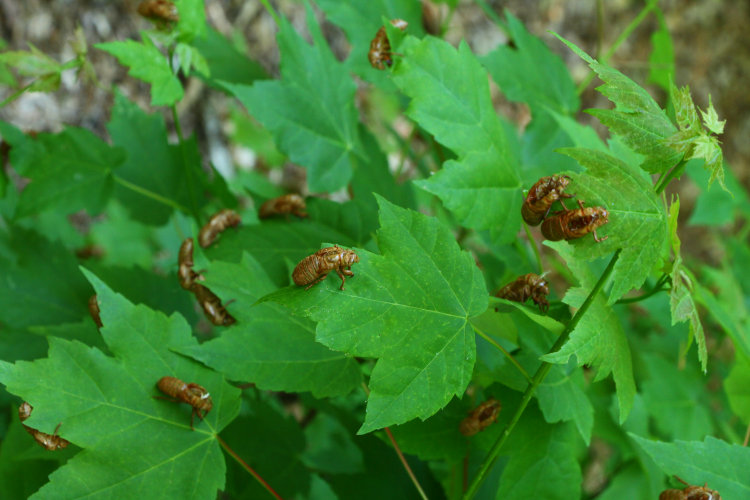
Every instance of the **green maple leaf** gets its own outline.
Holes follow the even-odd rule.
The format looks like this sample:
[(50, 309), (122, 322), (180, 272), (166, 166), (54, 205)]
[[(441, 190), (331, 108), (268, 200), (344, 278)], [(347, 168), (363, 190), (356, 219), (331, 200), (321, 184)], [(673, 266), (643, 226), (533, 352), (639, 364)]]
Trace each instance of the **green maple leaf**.
[(553, 110), (564, 115), (571, 115), (578, 110), (580, 103), (575, 86), (569, 72), (560, 56), (552, 52), (542, 40), (530, 34), (519, 20), (506, 10), (507, 25), (513, 45), (501, 45), (481, 59), (495, 81), (509, 100), (517, 102), (526, 102), (532, 109), (532, 114), (547, 110)]
[(707, 350), (704, 330), (699, 316), (692, 289), (692, 281), (688, 270), (683, 267), (680, 249), (681, 244), (677, 231), (677, 219), (680, 205), (679, 198), (675, 198), (669, 209), (668, 225), (672, 250), (675, 256), (670, 275), (672, 282), (670, 293), (670, 307), (673, 325), (679, 322), (689, 321), (691, 338), (695, 339), (698, 349), (698, 355), (704, 374), (707, 368)]
[[(127, 151), (127, 158), (117, 173), (118, 183), (115, 189), (116, 197), (126, 206), (133, 217), (139, 221), (153, 225), (161, 225), (166, 223), (173, 212), (173, 207), (142, 194), (143, 190), (173, 201), (184, 207), (191, 206), (190, 188), (192, 187), (194, 198), (204, 204), (206, 199), (202, 189), (207, 183), (203, 170), (200, 166), (200, 155), (194, 140), (188, 140), (182, 145), (169, 145), (166, 127), (162, 115), (146, 113), (136, 104), (128, 99), (120, 92), (116, 91), (111, 117), (107, 129), (114, 144)], [(185, 161), (193, 176), (192, 186), (187, 180)]]
[(664, 140), (676, 133), (677, 129), (646, 90), (615, 69), (598, 62), (572, 43), (555, 34), (563, 42), (589, 65), (606, 84), (596, 88), (616, 105), (614, 110), (595, 109), (587, 111), (596, 117), (614, 133), (620, 136), (625, 143), (635, 151), (645, 156), (641, 168), (651, 173), (660, 173), (672, 168), (682, 158), (682, 154), (668, 146)]
[[(31, 362), (1, 363), (0, 379), (8, 391), (30, 402), (35, 409), (26, 423), (45, 432), (52, 432), (61, 421), (60, 435), (84, 449), (50, 476), (50, 482), (41, 489), (34, 498), (143, 498), (154, 491), (172, 498), (213, 498), (224, 483), (225, 465), (215, 434), (224, 427), (237, 415), (239, 408), (239, 390), (228, 385), (221, 375), (169, 350), (174, 347), (196, 344), (188, 325), (180, 315), (167, 317), (144, 306), (135, 306), (111, 290), (93, 275), (84, 271), (97, 291), (104, 325), (101, 332), (113, 357), (78, 342), (50, 337), (49, 357)], [(196, 421), (195, 432), (189, 426), (190, 410), (187, 406), (153, 398), (160, 394), (154, 384), (166, 374), (201, 384), (210, 391), (214, 406), (203, 421)]]
[(277, 147), (292, 161), (308, 169), (308, 188), (313, 192), (334, 191), (346, 185), (352, 177), (353, 170), (359, 162), (367, 159), (363, 152), (358, 131), (358, 116), (354, 103), (356, 87), (344, 65), (338, 62), (328, 47), (308, 5), (308, 26), (314, 42), (313, 46), (309, 45), (283, 17), (279, 21), (278, 43), (281, 56), (281, 81), (260, 81), (251, 86), (226, 83), (225, 88), (236, 96), (245, 107), (273, 134)]
[(641, 357), (649, 377), (642, 381), (640, 385), (645, 404), (661, 435), (673, 439), (698, 439), (715, 432), (710, 407), (705, 388), (699, 372), (693, 369), (678, 369), (677, 363), (668, 361), (653, 353), (642, 353)]
[(96, 44), (95, 47), (110, 53), (116, 57), (120, 63), (130, 68), (129, 75), (151, 84), (151, 106), (170, 106), (182, 98), (183, 90), (181, 83), (170, 67), (166, 58), (145, 33), (141, 33), (142, 44), (132, 40), (109, 42)]
[(309, 290), (297, 286), (283, 289), (261, 299), (277, 301), (317, 322), (316, 340), (331, 348), (357, 356), (380, 358), (372, 372), (367, 415), (360, 433), (407, 421), (417, 417), (425, 419), (447, 404), (453, 395), (461, 395), (471, 378), (475, 355), (474, 335), (468, 320), (487, 309), (487, 296), (484, 281), (470, 254), (461, 251), (451, 233), (436, 220), (413, 211), (402, 209), (378, 197), (381, 226), (376, 236), (382, 256), (357, 249), (360, 261), (354, 268), (355, 277), (347, 281), (347, 289), (341, 292), (331, 278)]
[(750, 385), (750, 360), (742, 356), (736, 356), (734, 364), (729, 375), (724, 381), (724, 389), (727, 395), (728, 400), (734, 414), (740, 417), (741, 421), (750, 423), (750, 395), (747, 390)]
[(379, 29), (383, 24), (383, 17), (390, 19), (403, 19), (409, 23), (406, 31), (417, 36), (422, 36), (422, 9), (419, 1), (411, 0), (404, 0), (397, 2), (389, 0), (353, 0), (346, 2), (341, 2), (337, 0), (320, 0), (315, 2), (325, 13), (327, 19), (340, 27), (344, 31), (351, 46), (351, 50), (346, 62), (353, 71), (370, 81), (376, 82), (380, 85), (387, 84), (389, 78), (388, 72), (374, 69), (369, 62), (368, 55), (371, 42)]
[(678, 88), (673, 84), (670, 88), (670, 94), (674, 105), (679, 131), (665, 139), (665, 144), (684, 155), (685, 161), (696, 158), (703, 159), (705, 163), (704, 168), (710, 172), (710, 176), (708, 184), (709, 189), (714, 180), (718, 180), (723, 190), (731, 193), (724, 182), (723, 155), (718, 139), (712, 134), (723, 134), (725, 121), (720, 121), (709, 96), (709, 107), (706, 113), (701, 110), (703, 125), (701, 123), (688, 87)]
[(708, 435), (703, 441), (678, 441), (671, 443), (652, 441), (631, 433), (630, 437), (638, 443), (666, 474), (678, 476), (691, 484), (702, 485), (707, 484), (709, 488), (719, 491), (722, 498), (733, 499), (750, 498), (750, 477), (747, 473), (750, 468), (750, 448), (737, 445), (732, 445)]
[(506, 130), (495, 112), (490, 98), (487, 74), (466, 43), (462, 42), (457, 50), (444, 41), (429, 37), (421, 41), (409, 36), (398, 50), (405, 53), (393, 72), (394, 83), (407, 95), (412, 98), (407, 114), (442, 144), (455, 152), (458, 158), (444, 163), (442, 169), (427, 180), (417, 181), (417, 185), (438, 196), (464, 226), (477, 229), (490, 229), (497, 239), (508, 242), (514, 238), (520, 225), (521, 184), (519, 174), (507, 143)]
[(238, 321), (237, 325), (223, 332), (221, 336), (200, 345), (189, 346), (178, 350), (225, 374), (229, 379), (255, 383), (260, 389), (291, 392), (311, 391), (315, 397), (345, 395), (361, 383), (361, 375), (357, 362), (352, 358), (331, 350), (315, 341), (315, 324), (307, 319), (291, 316), (278, 304), (264, 303), (253, 306), (257, 299), (276, 289), (258, 262), (246, 253), (240, 265), (215, 261), (204, 274), (207, 286), (224, 299), (236, 299), (236, 304), (228, 307)]
[(585, 173), (566, 172), (573, 179), (568, 190), (588, 206), (602, 206), (609, 211), (609, 222), (597, 231), (600, 237), (607, 235), (607, 240), (596, 244), (591, 235), (572, 241), (577, 259), (588, 260), (608, 255), (618, 248), (623, 250), (614, 268), (612, 279), (613, 285), (609, 295), (608, 304), (612, 304), (630, 290), (640, 287), (658, 263), (668, 236), (667, 223), (662, 202), (654, 192), (648, 177), (645, 173), (621, 160), (604, 152), (579, 148), (566, 148), (559, 151), (577, 160), (586, 169)]
[[(564, 364), (575, 354), (578, 366), (586, 364), (593, 366), (596, 370), (595, 381), (601, 380), (612, 372), (616, 386), (620, 412), (620, 423), (624, 422), (632, 406), (636, 390), (628, 341), (619, 319), (602, 294), (598, 294), (591, 306), (570, 335), (568, 340), (559, 351), (542, 356), (542, 360), (552, 363)], [(571, 245), (566, 242), (546, 242), (545, 244), (553, 248), (563, 257), (571, 271), (579, 280), (581, 286), (568, 290), (562, 301), (574, 308), (581, 307), (597, 279), (587, 265), (576, 257)]]
[(248, 252), (261, 266), (276, 285), (283, 286), (290, 283), (290, 265), (296, 265), (300, 260), (320, 249), (320, 241), (328, 241), (347, 246), (355, 244), (352, 239), (322, 221), (275, 220), (273, 219), (254, 226), (242, 226), (233, 231), (225, 231), (219, 240), (205, 251), (209, 259), (236, 262), (240, 262), (244, 252)]
[[(121, 166), (125, 158), (125, 150), (110, 146), (88, 130), (70, 127), (57, 134), (38, 134), (34, 140), (25, 135), (13, 133), (16, 128), (4, 123), (0, 129), (13, 148), (12, 159), (20, 174), (32, 180), (21, 194), (16, 216), (23, 217), (53, 209), (66, 213), (70, 213), (83, 209), (92, 214), (100, 213), (112, 192), (114, 184), (113, 171)], [(16, 144), (20, 149), (15, 151)]]

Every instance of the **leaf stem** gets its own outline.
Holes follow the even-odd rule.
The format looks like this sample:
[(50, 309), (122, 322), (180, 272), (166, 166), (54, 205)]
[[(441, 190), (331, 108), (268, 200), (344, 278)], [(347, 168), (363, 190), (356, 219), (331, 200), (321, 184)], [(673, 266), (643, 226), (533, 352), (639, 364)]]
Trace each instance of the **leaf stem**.
[[(550, 370), (553, 364), (543, 361), (523, 395), (518, 408), (482, 463), (468, 490), (463, 496), (463, 500), (468, 500), (474, 497), (480, 486), (487, 476), (498, 457), (501, 449), (525, 410), (536, 390)], [(567, 341), (570, 334), (575, 328), (592, 304), (598, 293), (609, 278), (620, 255), (622, 249), (618, 249), (615, 253), (604, 271), (584, 302), (575, 314), (551, 349), (550, 354), (558, 351)]]
[(116, 175), (113, 175), (114, 181), (124, 187), (163, 204), (184, 212), (188, 212), (188, 209), (172, 199), (167, 198), (143, 187), (126, 180)]
[[(177, 109), (176, 102), (170, 106), (172, 114), (175, 129), (178, 139), (181, 156), (186, 178), (187, 188), (189, 195), (192, 214), (198, 224), (201, 224), (194, 188), (195, 184), (194, 173), (191, 167), (186, 154), (184, 139)], [(169, 48), (168, 55), (170, 68), (174, 73), (173, 52), (173, 48)]]
[(671, 289), (662, 287), (669, 280), (669, 275), (663, 274), (657, 282), (652, 289), (638, 296), (634, 297), (621, 299), (615, 302), (616, 305), (626, 304), (638, 302), (646, 299), (653, 295), (662, 291), (667, 291)]
[(659, 179), (654, 189), (656, 194), (661, 194), (669, 183), (675, 178), (680, 176), (684, 172), (687, 161), (683, 159), (673, 168), (669, 171), (664, 173)]
[(276, 492), (273, 489), (261, 476), (230, 448), (226, 442), (217, 434), (216, 437), (222, 447), (246, 470), (270, 493), (278, 500), (283, 500), (283, 498)]
[(489, 19), (493, 21), (506, 35), (510, 35), (508, 29), (506, 25), (503, 21), (498, 15), (488, 4), (485, 0), (476, 0), (476, 2), (481, 9), (482, 9)]
[[(384, 428), (384, 429), (390, 440), (398, 456), (411, 480), (415, 486), (423, 500), (428, 500), (428, 498), (405, 458), (388, 426)], [(362, 382), (362, 386), (365, 393), (369, 398), (370, 392), (365, 382)]]
[(262, 4), (272, 17), (278, 27), (280, 24), (279, 16), (267, 0), (260, 0)]
[(522, 221), (529, 243), (532, 247), (536, 259), (538, 271), (540, 275), (543, 271), (543, 266), (540, 252), (536, 243), (535, 239), (534, 239), (528, 226), (525, 221)]
[(748, 424), (748, 426), (743, 443), (743, 447), (747, 447), (749, 442), (750, 442), (750, 424)]
[(476, 333), (492, 345), (501, 351), (516, 367), (530, 384), (532, 380), (528, 373), (512, 355), (497, 342), (479, 329), (472, 323), (472, 327)]
[[(629, 24), (618, 37), (612, 45), (598, 61), (605, 64), (619, 47), (641, 23), (655, 6), (655, 1), (648, 1), (647, 3), (639, 13)], [(579, 85), (577, 89), (577, 94), (580, 95), (588, 86), (594, 78), (596, 73), (592, 69)]]

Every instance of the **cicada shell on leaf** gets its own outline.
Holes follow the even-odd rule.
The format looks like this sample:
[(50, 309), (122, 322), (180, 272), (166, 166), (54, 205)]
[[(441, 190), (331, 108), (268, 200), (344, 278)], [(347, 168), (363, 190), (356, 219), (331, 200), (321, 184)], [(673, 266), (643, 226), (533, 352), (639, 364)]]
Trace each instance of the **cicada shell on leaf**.
[(469, 416), (462, 420), (459, 426), (459, 431), (465, 436), (471, 436), (487, 428), (495, 422), (502, 407), (501, 403), (493, 398), (482, 403), (476, 408), (469, 412)]
[(688, 486), (682, 490), (678, 489), (669, 489), (662, 491), (659, 497), (659, 500), (721, 500), (721, 497), (718, 491), (712, 490), (707, 487), (707, 483), (702, 486), (691, 485), (677, 476), (673, 476), (679, 481)]
[(201, 229), (198, 236), (198, 240), (201, 247), (205, 248), (212, 244), (221, 232), (230, 227), (235, 227), (240, 224), (241, 220), (240, 216), (232, 210), (228, 209), (224, 209), (213, 215), (209, 220)]
[[(377, 32), (374, 38), (371, 42), (368, 57), (370, 63), (375, 69), (383, 70), (393, 64), (391, 46), (384, 27), (382, 25)], [(407, 21), (400, 19), (394, 19), (390, 21), (393, 26), (404, 31), (408, 25)]]
[(191, 290), (193, 291), (197, 300), (203, 309), (205, 315), (214, 325), (221, 326), (228, 326), (236, 323), (236, 319), (229, 313), (221, 302), (220, 298), (216, 295), (208, 288), (198, 283), (193, 283)]
[(605, 208), (599, 206), (595, 207), (584, 207), (584, 202), (578, 199), (579, 209), (564, 210), (544, 220), (542, 224), (541, 230), (544, 237), (552, 241), (578, 239), (592, 232), (596, 243), (606, 240), (608, 237), (599, 238), (596, 233), (596, 229), (607, 223), (609, 214)]
[(137, 10), (140, 15), (146, 18), (159, 23), (175, 23), (179, 21), (179, 16), (177, 8), (173, 2), (166, 0), (144, 0), (139, 5)]
[(89, 311), (91, 316), (98, 328), (102, 328), (103, 325), (100, 316), (100, 309), (98, 303), (97, 295), (93, 295), (89, 298), (88, 305)]
[(307, 217), (306, 206), (304, 198), (297, 194), (288, 194), (268, 200), (262, 204), (257, 215), (260, 219), (264, 219), (278, 215), (286, 215), (291, 214), (302, 218)]
[[(27, 432), (31, 435), (38, 444), (49, 451), (65, 448), (69, 445), (69, 441), (66, 440), (57, 435), (57, 433), (62, 423), (59, 423), (52, 434), (48, 434), (23, 424), (23, 426)], [(28, 402), (23, 402), (19, 408), (18, 412), (20, 421), (23, 422), (30, 417), (33, 408)]]
[(178, 277), (181, 287), (187, 290), (191, 290), (195, 281), (204, 279), (192, 269), (194, 264), (193, 257), (194, 247), (193, 238), (186, 238), (181, 245), (178, 255)]
[(543, 219), (547, 216), (554, 202), (559, 201), (565, 210), (567, 210), (563, 202), (562, 198), (572, 198), (574, 195), (563, 193), (570, 181), (570, 177), (563, 175), (554, 175), (539, 179), (530, 189), (522, 206), (522, 216), (524, 221), (531, 226), (535, 226), (541, 223)]
[(336, 246), (324, 248), (309, 256), (304, 258), (295, 268), (292, 275), (294, 283), (299, 286), (305, 286), (306, 290), (325, 279), (330, 272), (335, 270), (338, 275), (342, 280), (340, 290), (344, 290), (345, 276), (353, 277), (354, 275), (350, 269), (353, 264), (359, 262), (359, 256), (353, 251)]
[(176, 377), (166, 376), (160, 379), (157, 383), (157, 388), (163, 393), (171, 398), (156, 397), (159, 399), (166, 399), (175, 402), (182, 402), (186, 403), (192, 407), (191, 422), (191, 429), (194, 429), (194, 416), (197, 415), (202, 421), (213, 406), (212, 400), (208, 391), (203, 387), (195, 383), (186, 383)]
[(516, 302), (525, 303), (530, 297), (538, 307), (543, 314), (549, 309), (549, 303), (546, 298), (549, 293), (549, 287), (544, 277), (533, 273), (529, 273), (521, 276), (514, 281), (502, 287), (494, 296)]

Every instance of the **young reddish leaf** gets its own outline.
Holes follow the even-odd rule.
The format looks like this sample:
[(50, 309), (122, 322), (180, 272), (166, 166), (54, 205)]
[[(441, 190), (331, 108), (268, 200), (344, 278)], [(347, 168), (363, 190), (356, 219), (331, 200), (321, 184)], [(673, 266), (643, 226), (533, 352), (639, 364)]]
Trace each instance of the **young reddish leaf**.
[(131, 40), (100, 43), (95, 45), (96, 48), (106, 51), (115, 56), (120, 63), (130, 68), (129, 75), (152, 85), (151, 92), (151, 106), (170, 106), (183, 97), (183, 89), (181, 83), (169, 66), (166, 56), (158, 49), (146, 34), (141, 33), (142, 43)]
[[(21, 397), (35, 408), (26, 424), (49, 434), (61, 422), (59, 434), (84, 450), (50, 476), (50, 482), (39, 491), (40, 497), (77, 498), (99, 492), (109, 497), (126, 498), (148, 496), (155, 490), (169, 497), (182, 498), (188, 496), (212, 498), (224, 483), (225, 463), (214, 434), (229, 423), (239, 412), (239, 390), (228, 385), (223, 376), (171, 351), (170, 348), (196, 344), (187, 324), (179, 315), (167, 317), (144, 306), (135, 306), (108, 288), (92, 274), (85, 273), (96, 289), (104, 325), (101, 332), (114, 358), (80, 343), (51, 337), (48, 357), (31, 362), (0, 363), (0, 379), (8, 391)], [(200, 384), (209, 389), (214, 407), (203, 420), (196, 419), (194, 431), (190, 429), (190, 410), (188, 406), (153, 398), (160, 395), (155, 383), (166, 374)]]
[[(611, 371), (616, 385), (620, 414), (620, 423), (624, 422), (632, 407), (636, 390), (629, 344), (619, 318), (608, 304), (604, 296), (600, 293), (571, 334), (568, 340), (559, 351), (545, 355), (541, 358), (549, 363), (566, 364), (574, 354), (579, 367), (587, 363), (596, 369), (595, 381), (603, 380)], [(562, 301), (576, 309), (582, 305), (596, 281), (596, 277), (584, 262), (576, 258), (571, 244), (562, 242), (545, 242), (546, 245), (556, 250), (566, 262), (573, 274), (580, 282), (580, 286), (568, 290)]]
[(281, 81), (258, 81), (252, 86), (226, 83), (225, 88), (236, 96), (255, 118), (271, 131), (278, 147), (291, 161), (308, 169), (308, 185), (311, 192), (335, 191), (348, 183), (357, 164), (367, 158), (363, 152), (358, 130), (358, 116), (354, 103), (356, 87), (344, 65), (338, 62), (329, 48), (314, 18), (312, 11), (308, 11), (308, 25), (315, 45), (309, 45), (283, 17), (279, 21), (278, 43), (281, 54)]
[(393, 72), (396, 85), (412, 99), (407, 114), (421, 126), (435, 136), (436, 140), (456, 153), (458, 158), (444, 163), (442, 169), (427, 180), (417, 181), (417, 185), (438, 196), (464, 226), (477, 229), (490, 229), (498, 240), (506, 242), (514, 239), (520, 224), (521, 185), (516, 163), (507, 144), (506, 131), (491, 102), (487, 74), (464, 41), (457, 50), (446, 42), (433, 38), (427, 38), (419, 42), (408, 36), (401, 48), (404, 56)]
[(224, 299), (237, 300), (227, 307), (238, 322), (235, 326), (222, 332), (221, 336), (199, 345), (188, 346), (177, 350), (225, 374), (231, 380), (254, 383), (259, 389), (290, 392), (311, 391), (317, 398), (348, 394), (361, 383), (361, 372), (354, 358), (330, 350), (315, 341), (315, 324), (308, 320), (293, 317), (279, 305), (271, 303), (255, 304), (258, 298), (271, 292), (276, 288), (256, 260), (245, 252), (240, 265), (214, 261), (203, 274), (210, 289)]
[(467, 321), (487, 308), (487, 295), (483, 279), (470, 254), (461, 251), (452, 234), (436, 220), (413, 211), (402, 209), (378, 197), (381, 226), (376, 236), (382, 256), (357, 249), (360, 260), (353, 268), (355, 276), (347, 280), (345, 292), (330, 278), (309, 290), (299, 287), (289, 287), (260, 299), (277, 301), (299, 314), (318, 322), (317, 340), (333, 349), (359, 356), (380, 358), (373, 370), (370, 382), (371, 391), (365, 422), (359, 432), (363, 433), (416, 418), (426, 419), (448, 403), (452, 396), (462, 394), (471, 378), (475, 355), (474, 333)]

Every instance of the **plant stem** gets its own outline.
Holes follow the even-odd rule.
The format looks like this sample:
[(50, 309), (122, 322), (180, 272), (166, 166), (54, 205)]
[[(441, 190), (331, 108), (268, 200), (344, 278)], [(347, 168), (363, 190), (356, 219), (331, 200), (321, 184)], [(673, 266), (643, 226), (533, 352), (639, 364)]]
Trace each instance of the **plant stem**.
[(471, 325), (475, 332), (488, 342), (500, 350), (516, 367), (529, 383), (533, 382), (532, 381), (531, 377), (512, 355), (497, 342), (479, 329), (473, 324)]
[(532, 247), (537, 263), (538, 272), (540, 275), (543, 271), (543, 266), (540, 252), (536, 243), (535, 239), (534, 239), (528, 226), (524, 221), (522, 221), (529, 243)]
[[(423, 500), (428, 500), (428, 498), (405, 458), (392, 433), (388, 427), (383, 428), (392, 443), (397, 454), (411, 480), (415, 486)], [(370, 392), (365, 382), (362, 382), (362, 386), (365, 393), (369, 397)]]
[(116, 175), (113, 175), (114, 181), (124, 187), (151, 199), (181, 211), (188, 212), (188, 209), (172, 199), (167, 198), (143, 187), (126, 180)]
[[(178, 138), (180, 151), (186, 178), (187, 188), (189, 195), (192, 214), (199, 226), (201, 222), (194, 190), (195, 185), (194, 174), (187, 157), (184, 140), (177, 110), (176, 103), (172, 103), (171, 108), (175, 129)], [(169, 48), (168, 55), (170, 68), (174, 73), (173, 60), (173, 48)]]
[(278, 15), (270, 4), (268, 0), (260, 0), (262, 4), (272, 17), (274, 20), (277, 26), (280, 24)]
[[(649, 1), (643, 8), (639, 14), (635, 17), (600, 59), (599, 62), (606, 63), (612, 56), (619, 47), (630, 35), (638, 26), (655, 6), (655, 2)], [(592, 69), (587, 76), (579, 85), (577, 89), (577, 94), (580, 95), (589, 85), (595, 76), (595, 73)]]
[(687, 162), (683, 159), (673, 168), (669, 172), (665, 172), (659, 179), (654, 189), (656, 194), (661, 194), (669, 183), (675, 178), (681, 176), (685, 168)]
[(283, 498), (276, 492), (273, 489), (261, 476), (230, 448), (224, 440), (217, 434), (216, 437), (222, 447), (246, 470), (270, 493), (278, 500), (283, 500)]
[(747, 447), (749, 442), (750, 442), (750, 424), (748, 424), (748, 426), (745, 437), (743, 442), (743, 446), (746, 447)]
[(662, 291), (667, 291), (671, 288), (663, 288), (663, 285), (668, 281), (669, 277), (667, 274), (663, 274), (657, 282), (652, 289), (638, 296), (634, 297), (621, 299), (615, 302), (616, 305), (626, 304), (638, 302), (646, 299), (653, 295)]
[(476, 2), (486, 15), (491, 20), (507, 35), (509, 35), (508, 29), (506, 25), (503, 21), (488, 4), (485, 0), (476, 0)]
[[(463, 499), (468, 500), (474, 497), (483, 481), (484, 481), (495, 462), (503, 446), (528, 405), (536, 390), (552, 367), (552, 363), (542, 362), (522, 397), (519, 407), (482, 463)], [(567, 341), (570, 334), (575, 328), (590, 307), (597, 295), (612, 273), (614, 266), (622, 250), (618, 248), (604, 271), (584, 302), (575, 314), (551, 349), (550, 354), (558, 351)]]

